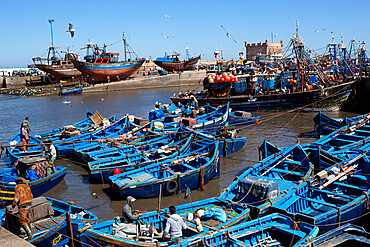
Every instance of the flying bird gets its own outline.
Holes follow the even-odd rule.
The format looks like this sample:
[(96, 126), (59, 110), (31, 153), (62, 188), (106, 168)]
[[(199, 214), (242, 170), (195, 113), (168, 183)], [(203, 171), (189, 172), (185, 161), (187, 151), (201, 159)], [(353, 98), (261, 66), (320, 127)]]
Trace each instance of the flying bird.
[(312, 34), (316, 33), (320, 31), (325, 31), (327, 29), (321, 29), (323, 28), (315, 30)]
[(69, 27), (67, 31), (66, 29), (66, 32), (70, 32), (72, 39), (74, 37), (74, 33), (76, 30), (77, 29), (73, 29), (73, 25), (70, 23), (69, 22)]
[(171, 16), (164, 14), (165, 17), (168, 18), (172, 19), (172, 16)]
[(161, 34), (166, 38), (173, 38), (173, 36), (169, 35), (167, 35)]
[(226, 32), (226, 34), (228, 38), (232, 38), (236, 44), (237, 42), (226, 29), (226, 28), (221, 25), (221, 26)]

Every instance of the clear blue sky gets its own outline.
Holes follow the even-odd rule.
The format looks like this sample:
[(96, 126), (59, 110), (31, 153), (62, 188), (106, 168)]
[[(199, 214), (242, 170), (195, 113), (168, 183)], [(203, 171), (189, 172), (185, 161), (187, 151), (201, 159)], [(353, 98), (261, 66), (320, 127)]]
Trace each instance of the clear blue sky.
[[(205, 54), (202, 59), (207, 60), (213, 59), (213, 53), (215, 49), (224, 49), (224, 59), (237, 58), (239, 52), (243, 50), (243, 40), (253, 43), (271, 39), (271, 32), (277, 34), (274, 41), (283, 40), (286, 45), (295, 32), (296, 19), (300, 22), (300, 35), (303, 39), (307, 47), (314, 49), (323, 47), (332, 40), (330, 32), (334, 32), (335, 40), (340, 42), (340, 33), (344, 34), (344, 41), (346, 45), (351, 39), (365, 41), (370, 51), (370, 27), (369, 22), (370, 0), (303, 0), (237, 1), (231, 0), (195, 1), (191, 0), (183, 1), (151, 1), (147, 0), (135, 1), (112, 0), (100, 1), (71, 1), (67, 0), (59, 1), (27, 1), (1, 0), (0, 28), (0, 67), (22, 67), (32, 63), (31, 57), (43, 55), (50, 43), (50, 27), (47, 19), (54, 18), (54, 42), (57, 47), (73, 46), (72, 50), (84, 56), (85, 52), (79, 50), (89, 40), (94, 43), (103, 44), (111, 44), (121, 39), (122, 31), (127, 35), (129, 43), (140, 57), (153, 58), (163, 55), (166, 50), (169, 54), (175, 51), (181, 52), (181, 58), (185, 58), (185, 48), (188, 43), (191, 55)], [(109, 51), (123, 53), (122, 42), (109, 47)], [(67, 32), (68, 23), (72, 23), (76, 30), (74, 39)], [(225, 32), (220, 25), (225, 27), (238, 43), (227, 37)], [(327, 31), (313, 32), (321, 27)], [(166, 38), (161, 34), (174, 36), (174, 38)], [(163, 14), (171, 15), (173, 19), (167, 18)]]

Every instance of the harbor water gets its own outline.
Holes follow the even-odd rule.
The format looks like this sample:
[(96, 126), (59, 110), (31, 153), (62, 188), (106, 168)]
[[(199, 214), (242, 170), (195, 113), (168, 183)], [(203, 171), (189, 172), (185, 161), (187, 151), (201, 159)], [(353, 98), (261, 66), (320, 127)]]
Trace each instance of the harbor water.
[[(0, 95), (0, 143), (5, 144), (19, 131), (20, 125), (25, 117), (29, 116), (32, 135), (70, 124), (80, 120), (86, 118), (86, 110), (99, 111), (102, 116), (108, 117), (116, 113), (119, 118), (127, 113), (142, 117), (147, 117), (150, 110), (154, 108), (155, 102), (170, 103), (170, 97), (175, 93), (189, 89), (190, 88), (169, 88), (167, 89), (143, 90), (136, 90), (102, 93), (95, 93), (71, 96), (64, 98), (57, 96), (33, 97), (29, 98), (15, 97)], [(258, 125), (249, 126), (240, 130), (240, 135), (247, 137), (247, 142), (244, 148), (236, 153), (226, 158), (221, 158), (221, 178), (214, 179), (207, 183), (204, 191), (192, 191), (191, 197), (185, 200), (183, 194), (162, 198), (161, 208), (219, 195), (221, 190), (227, 187), (239, 172), (255, 164), (258, 160), (258, 147), (265, 139), (281, 147), (292, 145), (298, 142), (303, 143), (316, 141), (314, 137), (299, 137), (299, 134), (313, 130), (313, 118), (317, 113), (312, 112), (286, 113), (262, 112), (252, 113), (261, 116), (262, 122)], [(61, 158), (56, 161), (56, 165), (64, 166), (69, 169), (64, 180), (54, 188), (44, 195), (61, 200), (71, 202), (90, 210), (98, 216), (100, 221), (112, 219), (121, 213), (125, 200), (115, 201), (110, 199), (110, 193), (109, 184), (90, 184), (88, 177), (88, 171), (79, 163), (69, 159)], [(134, 208), (144, 212), (158, 209), (158, 197), (149, 199), (139, 199), (134, 203)], [(351, 117), (355, 114), (343, 112), (327, 112), (330, 117)], [(10, 159), (3, 153), (0, 164), (0, 168), (5, 168)]]

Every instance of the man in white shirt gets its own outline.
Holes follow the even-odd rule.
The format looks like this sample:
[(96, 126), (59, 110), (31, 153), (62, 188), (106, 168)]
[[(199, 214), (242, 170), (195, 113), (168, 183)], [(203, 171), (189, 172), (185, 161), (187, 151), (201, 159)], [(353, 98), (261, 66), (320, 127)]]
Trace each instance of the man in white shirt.
[(54, 163), (57, 156), (57, 154), (55, 146), (53, 144), (49, 144), (48, 147), (49, 164), (47, 168), (47, 176), (51, 175), (51, 174), (56, 172)]

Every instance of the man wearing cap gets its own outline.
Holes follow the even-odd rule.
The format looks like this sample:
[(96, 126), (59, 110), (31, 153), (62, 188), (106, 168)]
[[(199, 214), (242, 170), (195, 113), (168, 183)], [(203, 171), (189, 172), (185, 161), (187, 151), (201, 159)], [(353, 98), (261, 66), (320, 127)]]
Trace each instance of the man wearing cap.
[(24, 121), (23, 122), (22, 121), (21, 128), (24, 127), (27, 129), (28, 133), (28, 135), (31, 131), (29, 121), (29, 117), (26, 117)]
[(33, 196), (30, 188), (23, 178), (19, 177), (15, 180), (16, 183), (14, 200), (12, 206), (13, 207), (18, 206), (19, 212), (19, 221), (22, 227), (26, 233), (28, 237), (27, 240), (33, 239), (32, 238), (32, 233), (30, 223), (28, 217), (28, 215), (32, 201)]
[[(122, 222), (127, 224), (129, 223), (133, 223), (133, 220), (139, 216), (141, 216), (141, 214), (133, 215), (132, 212), (132, 207), (135, 200), (136, 202), (136, 199), (134, 197), (130, 196), (128, 196), (126, 200), (126, 204), (124, 206), (122, 212)], [(140, 212), (138, 210), (134, 210), (135, 214), (136, 213)]]

